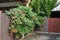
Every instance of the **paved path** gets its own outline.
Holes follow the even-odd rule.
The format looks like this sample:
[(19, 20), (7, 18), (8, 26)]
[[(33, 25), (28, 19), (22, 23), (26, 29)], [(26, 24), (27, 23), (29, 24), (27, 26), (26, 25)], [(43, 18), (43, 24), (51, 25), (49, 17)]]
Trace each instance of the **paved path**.
[(35, 33), (37, 34), (32, 34), (34, 35), (29, 36), (23, 40), (60, 40), (60, 34), (52, 34), (40, 33)]

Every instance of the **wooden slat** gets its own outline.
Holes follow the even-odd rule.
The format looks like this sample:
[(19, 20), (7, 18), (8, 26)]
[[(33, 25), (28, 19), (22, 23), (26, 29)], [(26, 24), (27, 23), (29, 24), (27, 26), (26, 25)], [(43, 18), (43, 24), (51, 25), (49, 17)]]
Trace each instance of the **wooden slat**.
[(2, 11), (0, 11), (0, 40), (2, 40)]
[(9, 36), (9, 31), (8, 30), (10, 21), (6, 15), (5, 17), (3, 13), (2, 16), (2, 30), (1, 28), (2, 32), (2, 40), (12, 40), (14, 39)]
[(0, 3), (1, 6), (0, 7), (12, 7), (16, 6), (18, 6), (16, 5), (21, 3), (18, 1), (14, 1), (16, 2), (12, 2)]

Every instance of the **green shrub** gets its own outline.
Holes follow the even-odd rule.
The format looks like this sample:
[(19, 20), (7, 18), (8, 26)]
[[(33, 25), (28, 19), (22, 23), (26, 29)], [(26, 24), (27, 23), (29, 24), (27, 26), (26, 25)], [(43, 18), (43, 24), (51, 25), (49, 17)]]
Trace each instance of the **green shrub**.
[(9, 29), (11, 35), (12, 33), (14, 37), (15, 36), (18, 40), (22, 35), (22, 37), (27, 34), (33, 31), (34, 29), (35, 24), (37, 24), (41, 26), (42, 21), (42, 17), (39, 16), (38, 18), (37, 14), (32, 11), (32, 8), (28, 8), (24, 6), (19, 6), (19, 7), (11, 9), (8, 11), (6, 11), (5, 15), (9, 16), (11, 20), (11, 23)]

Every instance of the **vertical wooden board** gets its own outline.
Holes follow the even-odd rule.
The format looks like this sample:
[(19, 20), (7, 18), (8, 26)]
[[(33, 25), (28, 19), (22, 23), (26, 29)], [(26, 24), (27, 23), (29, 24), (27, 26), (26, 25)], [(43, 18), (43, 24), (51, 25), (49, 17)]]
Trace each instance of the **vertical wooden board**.
[(50, 18), (50, 26), (51, 30), (50, 28), (51, 32), (55, 32), (60, 33), (60, 18)]
[(9, 34), (8, 29), (10, 20), (9, 20), (6, 15), (5, 17), (3, 13), (3, 20), (2, 18), (3, 22), (3, 30), (2, 28), (3, 32), (3, 40), (12, 40), (14, 39), (9, 36)]
[(46, 17), (44, 17), (43, 27), (43, 31), (48, 32), (48, 18)]
[(0, 11), (0, 40), (2, 40), (2, 11)]

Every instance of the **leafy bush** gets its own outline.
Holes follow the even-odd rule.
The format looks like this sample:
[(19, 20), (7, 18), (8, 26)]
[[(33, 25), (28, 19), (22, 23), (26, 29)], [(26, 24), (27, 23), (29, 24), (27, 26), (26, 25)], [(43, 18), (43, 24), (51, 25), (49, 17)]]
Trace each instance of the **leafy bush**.
[(39, 18), (36, 13), (32, 12), (32, 8), (28, 8), (24, 6), (19, 6), (19, 7), (11, 9), (8, 11), (6, 11), (5, 15), (9, 16), (11, 20), (11, 23), (9, 29), (11, 36), (13, 33), (13, 37), (14, 35), (18, 40), (21, 36), (24, 37), (24, 35), (25, 35), (33, 31), (34, 29), (35, 24), (37, 24), (41, 26), (42, 21), (42, 17), (39, 16)]
[(44, 16), (48, 16), (49, 17), (51, 13), (51, 11), (55, 6), (55, 4), (57, 0), (31, 0), (30, 5), (31, 8), (32, 6), (33, 11), (37, 13), (38, 13), (38, 15)]

